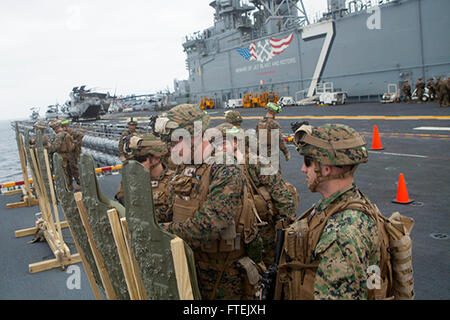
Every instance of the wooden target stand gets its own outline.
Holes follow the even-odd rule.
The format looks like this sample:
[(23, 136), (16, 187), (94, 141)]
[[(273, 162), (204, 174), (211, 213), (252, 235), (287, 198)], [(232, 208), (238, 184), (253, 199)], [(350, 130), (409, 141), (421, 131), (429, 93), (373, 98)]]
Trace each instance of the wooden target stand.
[(38, 204), (39, 202), (32, 193), (31, 188), (29, 181), (25, 155), (22, 136), (18, 131), (17, 124), (16, 122), (16, 138), (19, 156), (23, 178), (24, 184), (23, 186), (16, 190), (8, 191), (3, 194), (8, 195), (12, 195), (22, 193), (23, 197), (23, 201), (12, 203), (6, 205), (7, 209), (10, 209), (24, 207), (31, 207)]
[[(37, 149), (29, 147), (31, 160), (30, 167), (34, 182), (34, 187), (38, 198), (37, 200), (41, 210), (42, 217), (37, 220), (35, 227), (16, 231), (15, 234), (16, 237), (21, 237), (38, 233), (42, 234), (56, 258), (35, 263), (29, 264), (29, 273), (35, 273), (48, 270), (55, 268), (60, 267), (64, 270), (66, 266), (80, 262), (81, 258), (79, 253), (71, 254), (69, 249), (63, 239), (62, 232), (62, 228), (68, 227), (67, 221), (61, 222), (59, 218), (59, 214), (53, 185), (53, 181), (50, 169), (47, 150), (43, 148), (45, 163), (41, 163), (37, 154)], [(44, 181), (43, 169), (44, 164), (46, 169), (50, 193), (49, 197)]]

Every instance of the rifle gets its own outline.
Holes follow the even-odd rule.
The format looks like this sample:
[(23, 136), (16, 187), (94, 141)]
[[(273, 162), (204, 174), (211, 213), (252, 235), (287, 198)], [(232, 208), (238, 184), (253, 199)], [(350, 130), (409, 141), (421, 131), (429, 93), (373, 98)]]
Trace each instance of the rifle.
[(260, 300), (273, 300), (275, 292), (276, 281), (278, 270), (277, 266), (278, 266), (280, 260), (283, 247), (284, 243), (284, 231), (281, 227), (277, 232), (276, 237), (276, 246), (275, 259), (274, 264), (268, 267), (268, 268), (263, 274), (261, 278), (261, 291)]

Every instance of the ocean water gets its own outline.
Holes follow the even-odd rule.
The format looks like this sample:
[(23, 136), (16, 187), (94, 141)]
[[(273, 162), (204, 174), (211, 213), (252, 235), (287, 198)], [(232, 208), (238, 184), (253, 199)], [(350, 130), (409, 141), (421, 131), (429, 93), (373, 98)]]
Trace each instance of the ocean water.
[(0, 184), (8, 182), (20, 181), (24, 179), (23, 178), (17, 146), (15, 135), (15, 132), (11, 126), (12, 121), (8, 120), (0, 120)]

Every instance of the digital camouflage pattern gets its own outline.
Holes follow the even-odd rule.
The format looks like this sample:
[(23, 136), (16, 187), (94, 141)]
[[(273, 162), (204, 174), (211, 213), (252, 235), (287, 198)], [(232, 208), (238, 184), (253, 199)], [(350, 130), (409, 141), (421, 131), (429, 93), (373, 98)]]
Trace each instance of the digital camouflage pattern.
[(225, 121), (229, 123), (236, 126), (240, 126), (243, 120), (243, 119), (239, 111), (233, 110), (231, 111), (229, 111), (225, 112)]
[[(319, 241), (313, 253), (315, 259), (319, 259), (319, 266), (316, 273), (314, 288), (314, 299), (367, 299), (367, 270), (369, 266), (380, 265), (380, 250), (378, 239), (378, 234), (375, 222), (365, 213), (355, 210), (346, 210), (337, 213), (330, 217), (326, 224)], [(353, 199), (368, 200), (359, 192), (358, 187), (354, 186), (346, 192), (339, 191), (320, 201), (315, 206), (315, 214), (319, 216), (331, 205)]]
[(68, 120), (66, 123), (62, 123), (64, 128), (66, 125), (66, 130), (71, 136), (73, 140), (74, 144), (74, 149), (68, 163), (69, 180), (70, 182), (74, 179), (79, 186), (80, 184), (78, 162), (80, 155), (82, 151), (82, 142), (84, 134), (81, 130), (73, 129), (68, 125)]
[(166, 222), (170, 222), (171, 220), (168, 215), (163, 214), (158, 209), (164, 206), (168, 203), (168, 200), (170, 192), (170, 182), (174, 176), (175, 172), (166, 168), (165, 168), (163, 173), (156, 179), (152, 181), (152, 192), (155, 211), (161, 215), (155, 214), (158, 223)]
[[(322, 165), (350, 165), (368, 162), (368, 156), (365, 139), (358, 134), (354, 129), (346, 125), (338, 124), (327, 124), (319, 127), (308, 126), (304, 125), (297, 129), (294, 140), (297, 146), (297, 149), (300, 155), (307, 156), (314, 158)], [(340, 148), (338, 143), (343, 143), (353, 141), (355, 146), (350, 148), (346, 146)], [(319, 139), (322, 141), (313, 140), (309, 142), (308, 136)], [(318, 146), (319, 143), (324, 145)]]
[(266, 217), (261, 217), (263, 221), (267, 222), (267, 225), (259, 227), (259, 235), (262, 237), (264, 250), (263, 260), (266, 266), (268, 266), (274, 263), (275, 253), (276, 225), (277, 221), (284, 219), (288, 221), (293, 217), (295, 217), (296, 209), (298, 205), (298, 195), (291, 192), (282, 177), (279, 171), (271, 175), (262, 175), (261, 172), (263, 166), (268, 166), (262, 164), (260, 160), (258, 160), (257, 164), (249, 164), (249, 158), (247, 155), (245, 164), (250, 180), (251, 178), (256, 188), (264, 187), (271, 198), (271, 202), (267, 204), (273, 214)]
[(133, 149), (133, 154), (136, 156), (140, 156), (149, 155), (157, 157), (162, 157), (166, 155), (169, 151), (165, 143), (161, 139), (150, 133), (149, 133), (142, 136), (137, 146), (133, 146), (130, 142), (130, 148)]
[[(203, 299), (210, 299), (218, 278), (223, 271), (214, 299), (244, 299), (243, 284), (244, 275), (236, 263), (242, 255), (236, 256), (235, 252), (228, 253), (222, 252), (211, 254), (202, 251), (201, 245), (220, 238), (222, 232), (234, 223), (235, 216), (242, 211), (242, 203), (244, 180), (238, 165), (211, 164), (210, 181), (207, 194), (201, 207), (195, 212), (193, 217), (188, 218), (183, 222), (172, 222), (164, 225), (166, 230), (179, 236), (188, 243), (193, 250), (199, 270), (198, 276), (199, 280), (199, 285)], [(198, 193), (198, 185), (189, 187), (183, 192), (185, 178), (184, 174), (186, 165), (179, 166), (171, 183), (170, 193), (167, 207), (162, 206), (156, 213), (159, 217), (164, 216), (171, 220), (175, 197), (189, 198), (189, 195)], [(194, 166), (196, 170), (192, 173), (194, 177), (201, 167), (210, 165), (204, 164)]]
[[(267, 204), (269, 214), (265, 215), (259, 213), (261, 219), (268, 224), (258, 228), (261, 237), (263, 241), (264, 252), (263, 253), (263, 260), (266, 266), (268, 266), (274, 263), (275, 252), (276, 222), (282, 219), (287, 219), (289, 222), (289, 217), (294, 217), (298, 204), (298, 195), (292, 193), (279, 171), (269, 170), (276, 173), (269, 175), (262, 175), (263, 169), (270, 167), (269, 160), (257, 155), (251, 155), (257, 158), (256, 164), (250, 163), (250, 157), (249, 150), (246, 150), (245, 158), (245, 162), (242, 166), (243, 172), (247, 178), (252, 180), (247, 183), (256, 195), (259, 189), (264, 188), (267, 195), (270, 195), (270, 199)], [(215, 127), (223, 133), (223, 139), (226, 139), (226, 135), (236, 133), (234, 129), (241, 130), (228, 123), (223, 123)]]
[[(188, 131), (192, 135), (194, 135), (194, 123), (197, 121), (201, 121), (202, 125), (202, 132), (204, 132), (210, 123), (210, 117), (206, 111), (200, 109), (199, 105), (193, 104), (183, 104), (175, 107), (170, 110), (166, 115), (169, 120), (174, 122), (178, 124), (178, 128), (182, 128)], [(171, 133), (170, 131), (169, 137)]]

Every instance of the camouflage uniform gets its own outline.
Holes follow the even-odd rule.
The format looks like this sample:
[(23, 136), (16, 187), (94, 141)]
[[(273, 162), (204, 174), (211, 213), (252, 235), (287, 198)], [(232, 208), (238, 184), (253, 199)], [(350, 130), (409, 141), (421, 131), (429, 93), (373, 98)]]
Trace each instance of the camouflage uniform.
[[(247, 278), (239, 263), (245, 256), (245, 250), (243, 240), (243, 233), (240, 241), (236, 222), (241, 214), (243, 206), (243, 196), (245, 180), (238, 165), (234, 164), (229, 165), (225, 164), (233, 159), (229, 159), (223, 164), (205, 162), (198, 164), (180, 164), (171, 182), (168, 204), (158, 210), (158, 215), (167, 217), (174, 221), (162, 225), (166, 230), (179, 236), (188, 243), (193, 250), (198, 269), (199, 288), (203, 299), (248, 299), (252, 297), (252, 293), (246, 290)], [(169, 141), (172, 129), (183, 128), (194, 134), (194, 121), (201, 121), (203, 133), (206, 129), (210, 121), (209, 116), (196, 105), (180, 105), (170, 110), (165, 116), (158, 117), (156, 125), (163, 140)]]
[[(370, 203), (369, 199), (362, 194), (354, 184), (350, 184), (321, 200), (314, 206), (301, 215), (286, 231), (286, 235), (283, 254), (279, 267), (280, 271), (277, 287), (278, 297), (286, 299), (368, 299), (368, 289), (366, 283), (368, 279), (367, 271), (370, 266), (381, 264), (379, 236), (376, 222), (365, 212), (345, 209), (351, 200), (359, 200), (365, 203)], [(325, 125), (320, 127), (302, 126), (296, 131), (295, 140), (299, 153), (312, 159), (317, 176), (314, 182), (307, 186), (314, 192), (320, 183), (327, 180), (342, 179), (353, 174), (358, 164), (367, 162), (368, 156), (364, 139), (350, 127), (343, 125)], [(348, 166), (349, 171), (324, 177), (320, 173), (320, 165), (339, 166)], [(309, 166), (305, 159), (305, 166)]]
[[(370, 265), (380, 265), (380, 249), (378, 245), (378, 235), (375, 222), (363, 212), (355, 210), (346, 210), (335, 214), (329, 218), (313, 254), (320, 261), (314, 283), (314, 299), (368, 299), (367, 282), (367, 271)], [(314, 214), (320, 216), (329, 207), (339, 202), (344, 202), (353, 199), (359, 199), (367, 201), (354, 184), (349, 190), (340, 190), (327, 198), (319, 201), (314, 207)]]
[(403, 97), (404, 95), (404, 100), (405, 102), (409, 102), (411, 99), (411, 87), (408, 82), (408, 80), (406, 80), (403, 85), (401, 91), (402, 89)]
[[(38, 130), (41, 130), (42, 134), (42, 141), (44, 148), (48, 149), (48, 143), (52, 142), (51, 141), (49, 137), (45, 134), (44, 134), (46, 127), (46, 126), (45, 122), (38, 122), (34, 123), (34, 132), (36, 136)], [(36, 141), (35, 142), (35, 138), (31, 138), (31, 136), (29, 140), (30, 145), (34, 145)]]
[(426, 86), (428, 88), (429, 98), (429, 102), (434, 101), (436, 98), (436, 85), (433, 80), (433, 78), (430, 78), (427, 83)]
[(70, 172), (69, 163), (70, 158), (72, 157), (73, 151), (75, 147), (72, 136), (61, 128), (61, 124), (60, 120), (53, 120), (50, 125), (56, 134), (48, 150), (49, 153), (56, 153), (60, 154), (63, 160), (62, 165), (68, 179), (68, 183), (69, 189), (73, 189), (73, 180), (69, 179), (72, 177)]
[[(279, 150), (281, 150), (285, 157), (287, 162), (290, 158), (290, 154), (287, 147), (285, 142), (282, 136), (281, 128), (278, 122), (273, 118), (268, 117), (264, 116), (262, 120), (259, 121), (256, 127), (257, 137), (259, 142), (260, 136), (259, 130), (263, 129), (267, 129), (267, 157), (271, 157), (272, 153), (271, 148), (272, 142), (270, 138), (272, 130), (277, 130), (279, 135)], [(266, 108), (269, 112), (275, 116), (275, 114), (281, 112), (281, 107), (277, 106), (272, 103), (267, 103)], [(279, 156), (278, 150), (274, 150), (275, 153), (274, 156)]]
[[(159, 208), (167, 204), (168, 198), (170, 191), (169, 187), (170, 185), (170, 181), (174, 175), (174, 171), (167, 169), (162, 162), (163, 157), (169, 153), (169, 152), (164, 142), (163, 142), (153, 134), (150, 133), (142, 136), (137, 135), (131, 138), (129, 146), (132, 151), (132, 158), (130, 159), (141, 161), (148, 156), (153, 157), (151, 156), (162, 158), (160, 163), (163, 168), (162, 173), (156, 178), (151, 177), (152, 193), (154, 207), (156, 212), (159, 212)], [(114, 198), (124, 205), (124, 198), (123, 190), (119, 190), (119, 191)], [(169, 217), (162, 215), (161, 216), (157, 215), (157, 222), (168, 222), (170, 221)], [(150, 174), (152, 169), (150, 168)]]
[[(128, 154), (124, 151), (124, 138), (129, 136), (132, 135), (136, 135), (140, 133), (136, 130), (129, 128), (123, 132), (120, 137), (118, 146), (119, 154), (121, 161), (123, 162), (126, 160), (132, 159), (132, 156)], [(133, 118), (129, 118), (128, 121), (127, 125), (137, 125), (137, 123)]]
[(422, 81), (422, 78), (419, 78), (417, 83), (416, 83), (415, 87), (417, 91), (416, 92), (418, 100), (417, 99), (418, 103), (422, 103), (423, 101), (423, 97), (425, 85)]
[(78, 186), (82, 185), (81, 184), (79, 176), (78, 161), (80, 155), (82, 150), (82, 141), (85, 134), (79, 130), (73, 129), (69, 126), (68, 120), (66, 120), (61, 122), (64, 129), (68, 133), (72, 136), (74, 144), (74, 149), (72, 155), (69, 160), (68, 163), (69, 180), (72, 181), (74, 178)]
[[(277, 222), (284, 220), (288, 222), (295, 214), (298, 207), (298, 195), (294, 186), (290, 184), (282, 178), (281, 174), (278, 170), (273, 174), (262, 174), (262, 169), (270, 167), (268, 163), (268, 159), (263, 160), (261, 156), (252, 155), (257, 159), (256, 163), (250, 163), (249, 147), (246, 151), (245, 163), (240, 166), (248, 181), (254, 197), (256, 200), (256, 207), (259, 216), (263, 222), (259, 227), (259, 234), (263, 241), (264, 254), (262, 260), (266, 266), (274, 264), (275, 250), (275, 243)], [(215, 127), (224, 134), (224, 140), (229, 132), (236, 127), (228, 123), (225, 123)], [(278, 227), (282, 226), (281, 222)]]
[(439, 81), (437, 85), (437, 89), (439, 97), (439, 103), (440, 107), (447, 107), (448, 105), (448, 99), (449, 91), (450, 91), (448, 87), (448, 80), (440, 80), (439, 78)]

